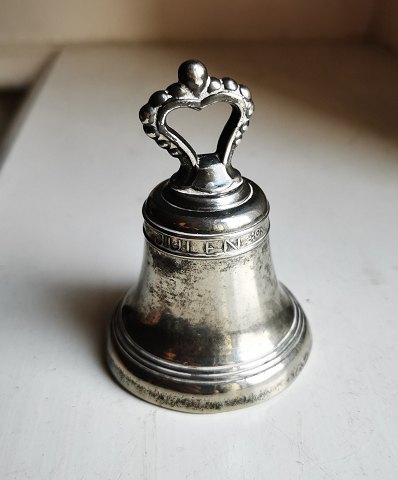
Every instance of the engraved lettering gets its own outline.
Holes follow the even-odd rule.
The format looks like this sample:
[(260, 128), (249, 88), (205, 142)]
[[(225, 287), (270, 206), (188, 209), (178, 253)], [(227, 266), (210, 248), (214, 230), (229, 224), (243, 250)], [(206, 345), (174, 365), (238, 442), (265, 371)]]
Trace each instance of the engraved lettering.
[(215, 248), (210, 242), (206, 241), (205, 244), (205, 250), (206, 254), (210, 254)]
[(263, 227), (259, 227), (259, 228), (252, 232), (249, 237), (249, 241), (254, 241), (258, 239), (264, 234), (265, 234), (265, 231)]
[(223, 249), (225, 253), (229, 251), (228, 250), (229, 247), (233, 249), (233, 250), (237, 250), (239, 249), (241, 245), (240, 238), (238, 237), (233, 244), (234, 240), (224, 240), (224, 247)]
[(228, 256), (238, 254), (250, 248), (255, 245), (265, 237), (268, 231), (268, 225), (263, 222), (250, 232), (242, 236), (230, 237), (217, 237), (205, 239), (198, 234), (198, 238), (185, 238), (178, 236), (172, 236), (152, 228), (148, 225), (143, 226), (148, 240), (162, 249), (178, 255), (187, 255), (195, 257), (203, 257)]
[(181, 239), (175, 239), (177, 238), (171, 239), (170, 237), (170, 247), (172, 250), (181, 251), (182, 244)]

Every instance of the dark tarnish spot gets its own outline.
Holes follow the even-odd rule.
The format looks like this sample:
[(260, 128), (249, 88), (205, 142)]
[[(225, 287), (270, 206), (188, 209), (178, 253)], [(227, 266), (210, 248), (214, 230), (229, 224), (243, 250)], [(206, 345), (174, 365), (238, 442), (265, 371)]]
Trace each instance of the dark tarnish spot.
[[(180, 410), (187, 410), (193, 412), (206, 412), (211, 413), (227, 409), (233, 409), (257, 403), (266, 400), (270, 398), (282, 390), (295, 379), (304, 366), (308, 358), (308, 352), (292, 372), (291, 371), (287, 378), (284, 378), (270, 387), (255, 393), (240, 394), (234, 398), (226, 399), (217, 399), (217, 394), (221, 392), (215, 387), (205, 390), (193, 388), (191, 392), (187, 391), (183, 392), (184, 396), (166, 392), (157, 388), (150, 384), (146, 385), (130, 376), (126, 376), (123, 371), (118, 369), (114, 372), (119, 379), (119, 381), (124, 387), (138, 396), (156, 404), (165, 407)], [(210, 399), (201, 398), (199, 395), (215, 395)], [(162, 388), (162, 384), (157, 386)]]
[(175, 259), (157, 251), (153, 248), (151, 252), (153, 261), (153, 268), (158, 271), (165, 275), (172, 275), (179, 270), (178, 266)]
[[(149, 401), (164, 407), (182, 410), (186, 410), (200, 412), (215, 412), (227, 409), (232, 409), (242, 407), (246, 405), (253, 404), (266, 400), (284, 388), (285, 380), (275, 385), (271, 389), (267, 389), (258, 393), (253, 393), (236, 397), (231, 399), (217, 400), (216, 393), (214, 399), (209, 400), (195, 396), (196, 392), (192, 392), (193, 397), (185, 396), (178, 397), (174, 394), (170, 394), (152, 387), (147, 387), (134, 379), (130, 377), (125, 376), (121, 370), (117, 372), (119, 380), (128, 390), (133, 391), (141, 398), (145, 398)], [(294, 372), (294, 377), (299, 372)], [(211, 395), (210, 391), (206, 394)], [(203, 391), (201, 394), (205, 394)]]
[(152, 258), (154, 270), (162, 275), (171, 277), (177, 273), (188, 273), (192, 271), (194, 263), (191, 259), (180, 258), (169, 255), (164, 252), (160, 252), (156, 249), (150, 247), (150, 254)]

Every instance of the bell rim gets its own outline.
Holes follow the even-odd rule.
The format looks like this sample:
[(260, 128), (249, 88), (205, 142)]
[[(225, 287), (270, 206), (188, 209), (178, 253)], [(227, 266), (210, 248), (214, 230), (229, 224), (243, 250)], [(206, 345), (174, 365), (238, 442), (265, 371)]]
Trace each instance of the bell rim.
[[(131, 394), (150, 403), (173, 410), (191, 413), (213, 413), (238, 409), (265, 401), (287, 388), (299, 374), (308, 360), (312, 344), (312, 336), (305, 313), (293, 294), (280, 282), (281, 287), (292, 301), (294, 314), (292, 321), (292, 325), (296, 324), (297, 328), (288, 330), (292, 338), (288, 338), (284, 350), (268, 362), (261, 364), (261, 359), (257, 360), (258, 365), (254, 368), (238, 369), (231, 375), (234, 365), (230, 368), (230, 372), (222, 374), (206, 367), (208, 372), (192, 378), (181, 376), (178, 370), (170, 371), (166, 374), (153, 370), (146, 365), (142, 357), (135, 364), (135, 368), (133, 372), (125, 355), (115, 334), (114, 324), (117, 321), (120, 303), (116, 308), (109, 324), (107, 344), (107, 362), (113, 376), (120, 385)], [(207, 386), (214, 387), (215, 393), (187, 393), (191, 390), (203, 388)], [(145, 379), (148, 375), (148, 370), (150, 382)], [(178, 368), (181, 372), (181, 363)], [(212, 377), (216, 372), (218, 376)], [(173, 376), (169, 373), (178, 374)]]

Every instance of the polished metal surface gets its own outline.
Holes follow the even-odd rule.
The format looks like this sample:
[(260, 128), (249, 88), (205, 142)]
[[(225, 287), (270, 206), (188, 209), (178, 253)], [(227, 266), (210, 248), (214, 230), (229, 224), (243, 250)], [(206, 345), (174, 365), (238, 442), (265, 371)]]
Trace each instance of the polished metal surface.
[[(138, 287), (128, 293), (116, 308), (110, 324), (108, 340), (108, 361), (113, 375), (128, 391), (145, 400), (169, 408), (188, 412), (207, 413), (229, 410), (256, 403), (269, 398), (289, 385), (302, 369), (308, 357), (311, 345), (311, 337), (304, 312), (290, 291), (277, 280), (272, 263), (269, 241), (269, 204), (262, 190), (253, 182), (243, 177), (231, 164), (233, 152), (247, 127), (254, 108), (249, 89), (231, 79), (210, 77), (204, 65), (197, 61), (186, 61), (179, 67), (179, 82), (153, 94), (139, 113), (145, 132), (170, 154), (180, 159), (180, 169), (168, 180), (163, 182), (152, 191), (143, 207), (145, 246), (144, 258)], [(222, 132), (215, 153), (197, 154), (187, 142), (165, 123), (168, 113), (179, 108), (202, 109), (217, 102), (226, 102), (232, 106), (231, 115)]]

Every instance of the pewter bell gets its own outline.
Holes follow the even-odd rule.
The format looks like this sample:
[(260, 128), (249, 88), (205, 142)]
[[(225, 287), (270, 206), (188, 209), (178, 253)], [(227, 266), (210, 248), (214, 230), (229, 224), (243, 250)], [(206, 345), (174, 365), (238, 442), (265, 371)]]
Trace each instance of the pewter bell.
[[(163, 182), (151, 192), (143, 207), (145, 243), (144, 259), (138, 289), (129, 292), (117, 307), (110, 325), (108, 347), (108, 360), (112, 372), (120, 384), (133, 394), (149, 402), (172, 409), (188, 412), (208, 413), (240, 408), (269, 398), (289, 385), (302, 369), (308, 357), (311, 345), (311, 337), (304, 312), (291, 292), (277, 280), (272, 263), (269, 242), (269, 204), (262, 190), (253, 182), (243, 177), (231, 164), (232, 155), (248, 126), (254, 107), (249, 89), (229, 78), (209, 77), (206, 67), (198, 61), (187, 61), (180, 66), (178, 73), (179, 82), (153, 94), (139, 113), (144, 130), (158, 145), (180, 161), (180, 168), (170, 179)], [(232, 112), (221, 134), (215, 153), (197, 154), (185, 140), (166, 123), (167, 115), (173, 110), (186, 107), (199, 110), (218, 102), (231, 104)]]

